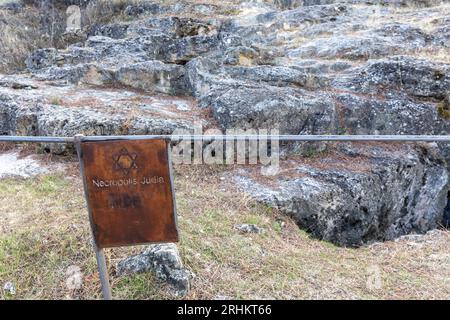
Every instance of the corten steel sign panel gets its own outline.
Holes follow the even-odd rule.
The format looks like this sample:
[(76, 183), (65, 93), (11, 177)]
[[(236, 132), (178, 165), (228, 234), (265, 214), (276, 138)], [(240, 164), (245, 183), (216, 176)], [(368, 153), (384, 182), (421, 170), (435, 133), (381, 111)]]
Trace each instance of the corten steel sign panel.
[(176, 213), (169, 152), (169, 139), (148, 139), (146, 140), (122, 140), (94, 142), (90, 141), (83, 141), (80, 146), (83, 175), (93, 232), (97, 246), (101, 248), (160, 242), (178, 242), (178, 234), (176, 220)]

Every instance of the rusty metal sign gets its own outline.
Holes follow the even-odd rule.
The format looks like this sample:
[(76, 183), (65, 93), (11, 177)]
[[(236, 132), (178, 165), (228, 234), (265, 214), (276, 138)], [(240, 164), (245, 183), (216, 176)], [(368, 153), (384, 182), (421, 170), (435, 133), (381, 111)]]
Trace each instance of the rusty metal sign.
[(178, 242), (178, 233), (176, 221), (176, 211), (168, 139), (147, 139), (145, 140), (82, 141), (78, 149), (93, 233), (98, 248), (114, 247), (148, 243), (171, 242)]

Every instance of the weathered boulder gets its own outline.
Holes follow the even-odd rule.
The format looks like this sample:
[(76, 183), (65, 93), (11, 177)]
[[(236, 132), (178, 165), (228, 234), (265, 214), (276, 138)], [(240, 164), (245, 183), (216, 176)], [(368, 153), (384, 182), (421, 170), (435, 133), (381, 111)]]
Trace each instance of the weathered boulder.
[(16, 13), (20, 12), (24, 7), (23, 3), (18, 2), (14, 1), (11, 0), (0, 4), (0, 10), (7, 10)]
[[(84, 29), (81, 38), (74, 37), (66, 49), (38, 49), (28, 57), (27, 66), (32, 76), (22, 75), (0, 80), (0, 132), (4, 134), (71, 136), (78, 133), (102, 135), (131, 134), (170, 134), (176, 129), (191, 129), (194, 122), (208, 123), (208, 128), (278, 129), (283, 134), (450, 134), (450, 71), (447, 59), (450, 20), (444, 6), (438, 6), (437, 1), (371, 0), (268, 0), (264, 1), (248, 1), (224, 7), (222, 3), (209, 4), (180, 2), (160, 3), (140, 1), (125, 7), (124, 2), (113, 4), (113, 11), (126, 21), (113, 20), (107, 24), (98, 23)], [(275, 177), (275, 184), (260, 184), (251, 176), (243, 177), (241, 182), (248, 181), (252, 194), (294, 216), (301, 226), (309, 229), (317, 236), (339, 244), (356, 246), (369, 241), (389, 239), (408, 232), (422, 232), (434, 227), (442, 217), (446, 179), (445, 164), (436, 153), (438, 149), (425, 147), (372, 145), (366, 148), (356, 146), (335, 150), (329, 145), (282, 144), (282, 154), (292, 160), (291, 175)], [(450, 149), (448, 143), (439, 143), (439, 154), (450, 161)], [(297, 151), (304, 154), (322, 153), (312, 163), (298, 158)], [(67, 151), (67, 146), (43, 146), (56, 153)], [(399, 10), (395, 7), (415, 5), (414, 10)], [(195, 96), (195, 102), (184, 95)]]
[(100, 36), (109, 37), (115, 39), (121, 39), (126, 37), (127, 33), (127, 31), (130, 25), (127, 23), (117, 23), (115, 24), (110, 24), (106, 25), (100, 24), (96, 24), (91, 27), (87, 34), (89, 36)]
[(85, 42), (88, 36), (85, 32), (79, 29), (75, 29), (77, 30), (69, 30), (63, 33), (62, 33), (60, 37), (62, 42), (68, 45), (78, 43), (80, 43)]
[[(270, 48), (270, 50), (280, 50), (281, 54), (287, 49), (280, 47), (280, 40), (285, 36), (295, 41), (302, 38), (303, 33), (312, 28), (323, 25), (324, 29), (333, 30), (341, 23), (350, 21), (348, 15), (350, 9), (346, 6), (342, 5), (328, 5), (320, 6), (300, 7), (293, 10), (281, 11), (274, 10), (273, 7), (269, 7), (263, 6), (259, 3), (246, 3), (241, 5), (244, 14), (240, 15), (235, 19), (222, 23), (221, 31), (231, 34), (236, 34), (243, 38), (246, 45), (256, 44)], [(332, 23), (333, 27), (324, 25)]]
[(149, 59), (154, 56), (154, 50), (148, 51), (150, 49), (154, 49), (157, 44), (161, 44), (163, 40), (156, 36), (143, 39), (129, 38), (131, 39), (113, 39), (109, 37), (99, 36), (90, 36), (82, 46), (76, 44), (69, 46), (67, 50), (47, 49), (39, 49), (33, 52), (26, 61), (27, 67), (31, 72), (39, 72), (44, 69), (49, 67), (66, 66), (89, 63), (103, 64), (101, 66), (116, 66), (126, 63), (141, 62)]
[(301, 44), (296, 48), (287, 50), (288, 57), (305, 58), (350, 59), (348, 60), (369, 59), (391, 55), (407, 50), (412, 52), (424, 48), (429, 44), (431, 37), (419, 28), (404, 24), (395, 23), (391, 24), (386, 24), (374, 29), (365, 30), (361, 31), (362, 26), (355, 25), (356, 32), (346, 35), (344, 30), (341, 30), (339, 26), (349, 24), (341, 22), (335, 23), (320, 24), (315, 27), (312, 27), (302, 33), (304, 36), (311, 37), (311, 41)]
[(273, 0), (274, 5), (278, 8), (282, 9), (283, 10), (289, 9), (293, 9), (299, 6), (302, 6), (304, 2), (304, 0)]
[[(349, 78), (355, 81), (363, 81), (366, 74), (358, 70), (366, 70), (367, 65), (353, 70), (346, 65), (317, 63), (309, 61), (291, 66), (232, 66), (220, 63), (219, 59), (198, 58), (191, 61), (186, 65), (186, 79), (190, 91), (200, 99), (200, 106), (211, 109), (215, 119), (223, 129), (236, 127), (245, 128), (267, 128), (271, 126), (279, 128), (281, 133), (294, 134), (323, 133), (334, 134), (338, 133), (357, 134), (447, 134), (450, 128), (445, 100), (441, 103), (431, 102), (417, 102), (402, 91), (392, 89), (365, 95), (358, 94), (364, 89), (352, 87)], [(389, 72), (373, 68), (374, 72), (379, 72), (382, 77), (389, 77)], [(436, 89), (428, 83), (429, 92), (437, 93)], [(338, 90), (327, 91), (331, 82)], [(410, 73), (423, 71), (410, 67)], [(334, 80), (336, 71), (343, 72)], [(420, 91), (411, 89), (412, 93), (416, 94)], [(417, 84), (426, 87), (426, 82)], [(315, 90), (313, 96), (309, 90)], [(371, 60), (367, 66), (373, 65)]]
[(141, 1), (141, 2), (135, 5), (129, 5), (125, 8), (124, 13), (125, 14), (131, 16), (137, 16), (144, 13), (159, 14), (168, 12), (170, 9), (170, 7), (161, 5), (152, 1)]
[(260, 53), (253, 48), (242, 46), (233, 47), (229, 48), (225, 51), (224, 63), (230, 65), (243, 65), (250, 66), (254, 64), (259, 64)]
[(205, 21), (189, 18), (183, 18), (170, 16), (168, 17), (153, 17), (149, 19), (146, 19), (137, 24), (130, 24), (128, 28), (128, 35), (139, 35), (144, 36), (150, 34), (164, 34), (176, 38), (180, 38), (190, 36), (204, 35), (216, 32), (216, 26), (209, 21)]
[(221, 80), (216, 78), (212, 72), (222, 67), (220, 61), (208, 58), (196, 58), (188, 62), (185, 66), (185, 71), (186, 83), (187, 87), (191, 94), (195, 97), (199, 97), (203, 95), (208, 94), (213, 84)]
[(185, 37), (178, 39), (166, 44), (166, 46), (161, 50), (162, 56), (162, 60), (166, 62), (173, 63), (184, 64), (196, 57), (207, 53), (217, 48), (219, 44), (219, 40), (217, 35), (199, 35), (195, 36), (191, 36)]
[(440, 0), (373, 0), (369, 2), (375, 4), (387, 5), (391, 5), (407, 7), (429, 7), (438, 5), (442, 3), (442, 1)]
[(450, 90), (450, 66), (442, 63), (436, 63), (423, 59), (414, 58), (406, 56), (397, 56), (392, 58), (369, 61), (368, 64), (350, 71), (337, 78), (333, 83), (334, 87), (353, 91), (359, 93), (384, 93), (392, 91), (401, 91), (413, 96), (440, 99), (444, 99)]
[[(332, 63), (321, 63), (311, 60), (289, 66), (273, 65), (260, 65), (256, 62), (260, 57), (256, 52), (250, 48), (238, 46), (240, 47), (233, 47), (226, 51), (226, 56), (220, 56), (212, 55), (206, 58), (202, 57), (191, 60), (186, 66), (186, 79), (188, 87), (192, 94), (197, 97), (201, 97), (207, 93), (218, 87), (224, 90), (230, 87), (235, 88), (241, 86), (250, 88), (255, 87), (260, 87), (265, 84), (276, 87), (285, 87), (315, 89), (326, 87), (333, 78), (325, 73), (333, 73), (350, 67), (340, 62)], [(241, 55), (245, 55), (244, 59)]]
[(182, 66), (170, 64), (165, 64), (159, 61), (148, 61), (124, 66), (119, 69), (116, 74), (116, 80), (121, 84), (135, 88), (151, 91), (165, 93), (173, 95), (178, 94), (185, 94), (186, 92), (184, 76), (184, 69)]
[(190, 289), (190, 281), (192, 277), (192, 273), (185, 269), (181, 260), (177, 246), (174, 244), (156, 244), (148, 247), (145, 251), (138, 255), (129, 257), (119, 262), (116, 268), (118, 275), (148, 272), (154, 272), (157, 278), (170, 284), (177, 295), (182, 296), (186, 295)]
[(57, 53), (58, 53), (57, 49), (49, 48), (45, 49), (39, 49), (35, 51), (26, 59), (26, 63), (27, 67), (29, 70), (40, 69), (42, 68), (51, 66), (55, 64), (58, 59), (57, 58)]
[(235, 228), (242, 233), (251, 233), (260, 234), (264, 232), (264, 229), (254, 224), (237, 224), (239, 225), (235, 225)]
[[(51, 106), (38, 105), (34, 109), (15, 107), (9, 104), (6, 109), (1, 105), (3, 110), (1, 119), (6, 119), (0, 127), (4, 133), (11, 135), (68, 136), (69, 137), (77, 134), (92, 135), (120, 135), (129, 134), (133, 135), (146, 134), (170, 134), (177, 129), (187, 129), (191, 126), (186, 122), (172, 119), (166, 119), (149, 115), (142, 117), (130, 116), (127, 112), (127, 108), (124, 108), (121, 113), (109, 114), (106, 112), (87, 107), (72, 108), (50, 105)], [(43, 148), (53, 153), (58, 154), (70, 152), (73, 150), (71, 145), (59, 144), (43, 144)]]
[(450, 48), (450, 25), (447, 25), (436, 29), (433, 33), (433, 42), (437, 47), (441, 47)]
[[(77, 134), (92, 135), (154, 134), (170, 134), (177, 129), (192, 129), (194, 119), (202, 122), (203, 120), (193, 107), (191, 100), (180, 98), (173, 98), (166, 96), (156, 97), (125, 90), (113, 91), (109, 89), (91, 88), (82, 88), (72, 85), (67, 85), (65, 81), (55, 81), (51, 85), (43, 84), (36, 80), (24, 79), (20, 82), (16, 78), (0, 81), (6, 85), (0, 87), (0, 133), (8, 135), (73, 136)], [(63, 153), (72, 150), (70, 145), (43, 144), (43, 147), (54, 153)]]
[(305, 23), (323, 23), (336, 20), (346, 15), (351, 9), (349, 6), (343, 5), (318, 5), (314, 6), (299, 7), (293, 10), (283, 11), (273, 11), (268, 13), (262, 14), (257, 17), (257, 21), (262, 23), (273, 22), (274, 26), (281, 27), (285, 24), (288, 24), (291, 28), (300, 26)]
[[(177, 38), (176, 34), (168, 35), (157, 33), (148, 33), (147, 35), (113, 39), (105, 36), (90, 36), (82, 47), (78, 44), (69, 46), (67, 50), (45, 49), (39, 49), (32, 53), (26, 61), (28, 69), (35, 74), (42, 73), (40, 80), (45, 80), (45, 76), (49, 75), (48, 81), (55, 78), (63, 79), (64, 73), (68, 75), (68, 80), (72, 82), (86, 65), (97, 65), (99, 69), (118, 69), (122, 67), (124, 72), (133, 68), (141, 69), (145, 64), (137, 64), (144, 62), (162, 70), (158, 63), (151, 60), (159, 60), (168, 63), (184, 64), (188, 61), (200, 55), (205, 54), (217, 48), (220, 43), (217, 34), (210, 35), (202, 34)], [(190, 26), (196, 31), (182, 29), (174, 32), (201, 32), (195, 27)], [(169, 72), (168, 68), (174, 71), (179, 69), (167, 66), (164, 72)], [(60, 71), (56, 67), (66, 67)]]
[(14, 296), (16, 293), (16, 288), (13, 282), (9, 281), (8, 281), (4, 283), (3, 287), (3, 291), (4, 291), (6, 296)]
[(320, 38), (309, 42), (299, 47), (288, 52), (288, 57), (297, 58), (313, 58), (315, 57), (331, 59), (351, 59), (349, 60), (366, 59), (380, 57), (395, 53), (399, 45), (390, 40), (382, 37), (378, 37), (361, 35), (362, 36), (339, 36), (331, 38)]
[(288, 86), (295, 87), (301, 87), (311, 89), (317, 89), (328, 85), (329, 79), (324, 75), (313, 74), (300, 68), (279, 66), (260, 65), (252, 67), (244, 66), (231, 66), (224, 69), (224, 73), (226, 76), (237, 80), (264, 83), (274, 86), (284, 87)]
[(390, 24), (386, 24), (372, 30), (369, 30), (368, 32), (387, 38), (394, 40), (397, 44), (402, 43), (407, 46), (413, 48), (419, 49), (425, 46), (430, 39), (430, 36), (421, 29), (417, 27), (407, 24), (394, 23)]
[[(418, 50), (428, 45), (431, 37), (419, 28), (404, 24), (395, 23), (384, 25), (378, 28), (360, 31), (356, 25), (356, 33), (348, 35), (336, 34), (330, 38), (328, 30), (322, 30), (325, 28), (333, 30), (339, 28), (325, 24), (321, 24), (302, 34), (310, 37), (314, 36), (314, 39), (298, 46), (298, 48), (290, 49), (287, 53), (289, 57), (306, 58), (317, 58), (338, 59), (340, 58), (353, 60), (362, 59), (368, 59), (386, 56), (401, 52)], [(347, 25), (340, 22), (339, 25)]]
[(65, 63), (73, 64), (89, 62), (100, 62), (104, 64), (108, 64), (115, 65), (119, 64), (145, 61), (154, 57), (153, 49), (158, 48), (165, 39), (165, 37), (153, 35), (145, 38), (135, 38), (113, 39), (109, 37), (99, 36), (92, 36), (87, 39), (83, 46), (74, 45), (69, 47), (67, 51), (64, 53)]
[(436, 104), (432, 103), (421, 103), (395, 93), (384, 99), (379, 99), (346, 93), (333, 95), (336, 106), (336, 111), (339, 124), (339, 132), (349, 134), (397, 134), (404, 135), (408, 134), (439, 135), (444, 135), (450, 133), (450, 122), (442, 116)]
[(51, 66), (42, 70), (40, 70), (35, 74), (35, 78), (39, 80), (51, 81), (58, 80), (63, 80), (68, 83), (98, 85), (112, 85), (115, 81), (115, 74), (114, 70), (102, 67), (92, 63), (85, 63), (87, 64), (82, 64), (63, 66), (60, 67), (56, 66)]
[(223, 129), (231, 128), (260, 129), (278, 128), (281, 134), (319, 134), (330, 133), (336, 130), (335, 114), (333, 101), (326, 95), (311, 94), (300, 89), (294, 89), (287, 87), (275, 87), (269, 86), (249, 87), (239, 86), (235, 88), (230, 87), (226, 90), (213, 89), (210, 94), (201, 100), (201, 104), (210, 107), (214, 117)]
[(276, 208), (293, 217), (300, 227), (311, 233), (314, 237), (345, 246), (357, 246), (374, 241), (387, 240), (409, 233), (423, 233), (440, 225), (443, 219), (443, 214), (447, 201), (447, 187), (448, 179), (445, 161), (437, 155), (437, 150), (428, 146), (378, 144), (370, 146), (356, 145), (343, 145), (339, 150), (311, 160), (299, 158), (280, 164), (279, 176), (267, 178), (253, 176), (244, 172), (236, 180), (246, 191), (261, 201)]

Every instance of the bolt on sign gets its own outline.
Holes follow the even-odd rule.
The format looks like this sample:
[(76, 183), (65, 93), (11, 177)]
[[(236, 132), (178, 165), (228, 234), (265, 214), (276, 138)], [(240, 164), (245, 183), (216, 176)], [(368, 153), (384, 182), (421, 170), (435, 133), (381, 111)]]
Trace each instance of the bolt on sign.
[(178, 242), (178, 233), (176, 219), (176, 211), (169, 148), (169, 139), (146, 139), (144, 140), (129, 140), (81, 141), (78, 149), (86, 196), (91, 222), (92, 230), (97, 247), (102, 248), (150, 243), (173, 242)]

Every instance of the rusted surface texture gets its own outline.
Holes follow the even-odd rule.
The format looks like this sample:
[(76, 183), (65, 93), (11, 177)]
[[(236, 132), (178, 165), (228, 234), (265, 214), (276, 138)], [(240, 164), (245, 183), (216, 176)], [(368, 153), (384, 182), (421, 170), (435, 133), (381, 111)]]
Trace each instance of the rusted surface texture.
[(149, 140), (121, 141), (82, 142), (80, 148), (84, 174), (85, 184), (93, 231), (97, 246), (101, 248), (160, 242), (178, 242), (178, 234), (176, 224), (176, 216), (168, 150), (168, 140), (160, 139), (147, 139)]

